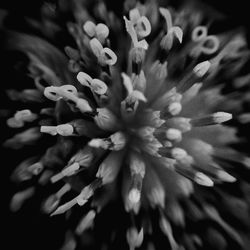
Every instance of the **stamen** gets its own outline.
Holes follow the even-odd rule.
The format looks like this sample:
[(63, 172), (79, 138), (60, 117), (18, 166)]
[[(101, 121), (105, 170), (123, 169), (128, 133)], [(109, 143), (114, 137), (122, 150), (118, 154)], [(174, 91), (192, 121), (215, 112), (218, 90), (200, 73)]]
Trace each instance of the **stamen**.
[(79, 150), (70, 160), (69, 163), (70, 165), (74, 163), (78, 163), (81, 167), (86, 167), (90, 166), (90, 165), (93, 160), (94, 156), (92, 152), (92, 149), (88, 146), (86, 146), (83, 150)]
[(93, 79), (92, 84), (92, 90), (96, 93), (100, 95), (102, 95), (106, 93), (108, 88), (106, 84), (102, 81), (98, 79)]
[(147, 102), (147, 100), (143, 93), (137, 90), (134, 90), (133, 87), (131, 80), (125, 73), (122, 73), (123, 81), (123, 83), (126, 89), (127, 89), (128, 95), (125, 100), (121, 102), (121, 108), (123, 115), (127, 116), (126, 115), (126, 113), (131, 113), (131, 115), (134, 114), (139, 104), (139, 101)]
[(59, 135), (66, 136), (71, 136), (73, 134), (74, 130), (73, 126), (69, 124), (61, 124), (63, 125), (58, 125), (57, 128), (57, 132)]
[(173, 127), (180, 130), (183, 133), (191, 130), (192, 126), (190, 122), (191, 122), (191, 119), (183, 117), (174, 117), (170, 119), (165, 123), (171, 127)]
[(104, 43), (106, 38), (108, 37), (109, 33), (109, 29), (105, 24), (101, 23), (100, 23), (96, 25), (91, 21), (87, 21), (83, 26), (84, 31), (88, 34), (88, 36), (92, 38), (92, 37), (96, 36), (98, 40), (102, 43)]
[(194, 181), (200, 185), (204, 186), (211, 187), (214, 185), (214, 182), (206, 175), (200, 172), (198, 172), (195, 174)]
[(106, 49), (105, 47), (102, 51), (101, 57), (99, 58), (100, 62), (104, 64), (104, 65), (106, 64), (111, 66), (115, 64), (117, 61), (117, 57), (115, 53), (110, 49), (106, 47)]
[(146, 78), (143, 70), (141, 70), (139, 75), (135, 74), (132, 74), (132, 84), (134, 87), (134, 89), (138, 90), (143, 93), (144, 93), (144, 92), (146, 88)]
[(138, 107), (139, 103), (139, 101), (131, 96), (128, 96), (125, 100), (121, 102), (121, 112), (124, 117), (124, 118), (128, 118), (128, 119), (134, 115)]
[(69, 210), (71, 208), (75, 205), (77, 204), (77, 203), (76, 199), (72, 199), (72, 200), (58, 207), (50, 216), (52, 216), (62, 214)]
[(93, 80), (89, 75), (83, 72), (79, 72), (77, 75), (77, 80), (84, 86), (90, 87)]
[(171, 128), (166, 131), (166, 135), (167, 139), (179, 142), (179, 140), (180, 142), (182, 138), (182, 134), (180, 130), (173, 128)]
[(128, 211), (133, 210), (137, 213), (139, 209), (140, 202), (141, 196), (142, 182), (145, 175), (145, 164), (144, 162), (138, 154), (133, 153), (130, 157), (130, 169), (132, 181), (131, 186), (127, 195), (127, 207)]
[(169, 31), (173, 26), (172, 19), (170, 11), (166, 8), (164, 8), (160, 7), (159, 9), (160, 13), (164, 18), (166, 22), (167, 26), (167, 30), (169, 33)]
[(82, 189), (81, 193), (76, 197), (77, 204), (80, 206), (82, 206), (87, 203), (87, 202), (91, 196), (93, 196), (94, 193), (96, 189), (98, 189), (102, 184), (102, 180), (98, 179), (95, 179), (92, 183)]
[(99, 63), (104, 66), (106, 65), (110, 65), (110, 66), (114, 65), (117, 61), (117, 57), (113, 51), (107, 47), (103, 48), (102, 44), (95, 38), (94, 38), (90, 40), (90, 46), (92, 51), (97, 58)]
[(132, 63), (132, 73), (136, 74), (138, 75), (142, 70), (142, 65), (145, 59), (146, 52), (145, 49), (139, 47), (135, 47), (130, 50), (130, 55)]
[(6, 147), (12, 148), (15, 149), (19, 149), (25, 145), (33, 145), (41, 136), (37, 127), (31, 127), (33, 128), (26, 129), (26, 130), (15, 135), (9, 139), (6, 140), (3, 145)]
[[(199, 26), (195, 28), (192, 33), (192, 39), (194, 42), (198, 42), (199, 44), (194, 47), (191, 52), (191, 55), (198, 57), (201, 53), (208, 54), (208, 55), (211, 54), (215, 53), (218, 49), (220, 44), (219, 40), (216, 36), (212, 35), (207, 36), (207, 27), (203, 26)], [(206, 46), (206, 44), (209, 44), (209, 46)]]
[(59, 88), (54, 86), (49, 86), (51, 87), (47, 87), (44, 89), (44, 93), (45, 97), (53, 101), (57, 101), (62, 98), (59, 94), (58, 91)]
[(172, 115), (174, 116), (179, 114), (181, 111), (182, 110), (182, 106), (180, 102), (172, 102), (168, 107), (168, 112)]
[(173, 45), (173, 35), (172, 37), (171, 33), (167, 33), (161, 40), (160, 43), (160, 47), (167, 52), (168, 52), (172, 49)]
[(72, 85), (62, 85), (64, 86), (57, 87), (53, 86), (47, 87), (44, 89), (44, 95), (49, 99), (53, 101), (57, 101), (61, 99), (61, 98), (65, 98), (66, 100), (70, 100), (74, 102), (78, 99), (76, 95), (77, 95), (77, 89)]
[(135, 29), (138, 35), (143, 38), (147, 36), (151, 33), (151, 25), (148, 19), (146, 18), (148, 17), (143, 16), (137, 21), (136, 26), (136, 28)]
[(137, 154), (133, 153), (132, 155), (131, 153), (130, 160), (130, 168), (132, 177), (134, 175), (139, 175), (143, 178), (145, 175), (145, 164), (143, 160)]
[(157, 206), (159, 206), (163, 208), (165, 207), (165, 191), (163, 187), (161, 186), (163, 185), (159, 185), (154, 187), (150, 191), (148, 195), (148, 199), (150, 200), (150, 204), (153, 208)]
[(89, 43), (92, 51), (97, 58), (100, 58), (103, 48), (102, 44), (97, 40), (99, 39), (94, 38), (92, 39), (91, 39)]
[(173, 38), (175, 37), (180, 41), (178, 42), (182, 43), (183, 33), (182, 29), (181, 28), (177, 26), (173, 26), (172, 19), (171, 15), (169, 10), (165, 8), (159, 8), (159, 10), (161, 14), (165, 19), (167, 26), (167, 33), (162, 40), (161, 43), (162, 48), (163, 48), (168, 51), (172, 48), (173, 44)]
[(187, 153), (184, 149), (176, 147), (177, 148), (173, 148), (171, 151), (173, 157), (177, 160), (181, 160), (186, 157), (187, 157), (188, 154)]
[(135, 99), (139, 101), (146, 102), (147, 102), (147, 100), (143, 93), (137, 90), (134, 90), (129, 96), (133, 99)]
[(77, 100), (77, 89), (72, 85), (64, 85), (59, 87), (59, 92), (62, 97), (67, 100), (70, 100), (74, 102)]
[(80, 98), (78, 98), (76, 102), (76, 106), (82, 113), (91, 112), (93, 111), (92, 107), (90, 106), (87, 100)]
[(168, 106), (171, 102), (176, 101), (180, 101), (182, 97), (182, 95), (178, 93), (177, 92), (175, 87), (174, 87), (168, 91), (164, 92), (161, 96), (156, 99), (152, 105), (155, 108), (153, 109), (161, 110)]
[(200, 41), (206, 38), (208, 33), (207, 28), (206, 26), (197, 26), (197, 28), (196, 26), (192, 32), (192, 40), (196, 42)]
[(230, 113), (222, 112), (218, 112), (216, 113), (202, 117), (203, 118), (195, 118), (190, 121), (192, 125), (192, 126), (197, 127), (201, 126), (205, 126), (219, 124), (223, 123), (231, 119), (232, 119), (232, 115)]
[(218, 112), (213, 114), (213, 118), (216, 123), (223, 123), (227, 121), (232, 119), (232, 114), (224, 112)]
[(231, 183), (236, 181), (237, 179), (223, 170), (221, 169), (219, 169), (216, 174), (218, 178), (222, 181)]
[(158, 153), (159, 149), (163, 147), (163, 145), (154, 137), (153, 136), (152, 140), (143, 145), (143, 148), (142, 149), (149, 154), (154, 156), (156, 157), (160, 157), (160, 154)]
[(214, 152), (215, 151), (213, 146), (210, 144), (200, 139), (192, 139), (190, 142), (190, 148), (191, 148), (200, 154), (205, 154), (203, 155), (211, 156)]
[(165, 122), (165, 120), (161, 119), (161, 112), (159, 111), (153, 111), (149, 121), (153, 127), (158, 128), (162, 126)]
[(108, 150), (118, 151), (125, 147), (126, 142), (126, 138), (124, 134), (121, 132), (117, 132), (113, 134), (108, 138), (104, 139), (92, 139), (88, 144), (89, 146), (97, 148), (110, 149)]
[(56, 126), (41, 126), (40, 131), (42, 133), (47, 133), (53, 136), (57, 135), (57, 131)]
[(142, 227), (139, 233), (135, 227), (132, 228), (128, 229), (127, 232), (126, 236), (128, 244), (130, 248), (130, 250), (134, 250), (136, 248), (140, 247), (142, 244), (144, 236), (143, 228)]
[(29, 166), (28, 169), (29, 172), (33, 174), (32, 175), (38, 176), (43, 170), (44, 168), (43, 164), (40, 162), (36, 162), (38, 163), (35, 163)]
[(110, 142), (106, 140), (97, 138), (98, 139), (92, 139), (91, 142), (90, 140), (88, 144), (90, 147), (99, 148), (108, 149), (110, 145)]
[(242, 113), (244, 114), (240, 114), (237, 118), (238, 119), (240, 123), (245, 124), (250, 123), (250, 113)]
[(184, 104), (188, 102), (194, 98), (199, 92), (203, 85), (202, 83), (196, 83), (188, 89), (183, 95), (182, 102), (182, 104)]
[(15, 212), (19, 210), (22, 206), (25, 201), (31, 197), (32, 197), (35, 192), (35, 188), (33, 187), (29, 187), (31, 188), (28, 188), (15, 194), (12, 198), (11, 200), (10, 207), (11, 211)]
[(47, 133), (53, 136), (57, 135), (58, 134), (64, 136), (69, 136), (73, 135), (74, 129), (72, 125), (68, 124), (61, 124), (63, 125), (53, 126), (41, 126), (40, 131), (40, 132), (45, 133)]
[(155, 128), (154, 127), (146, 126), (147, 127), (142, 127), (138, 130), (137, 131), (138, 136), (139, 136), (143, 139), (145, 138), (146, 140), (150, 140), (154, 137), (153, 133), (155, 132)]
[(172, 228), (170, 223), (162, 216), (161, 215), (160, 221), (159, 223), (162, 231), (168, 238), (169, 242), (171, 246), (171, 249), (180, 249), (180, 248), (174, 238)]
[(179, 41), (179, 43), (182, 43), (183, 37), (183, 32), (181, 28), (176, 26), (174, 27), (172, 27), (170, 31), (171, 32), (172, 32)]
[(94, 37), (96, 33), (96, 25), (91, 21), (87, 21), (83, 26), (84, 31), (89, 35), (87, 36)]
[(130, 22), (132, 23), (134, 28), (136, 32), (139, 37), (143, 38), (147, 36), (151, 33), (151, 25), (147, 17), (146, 16), (142, 16), (137, 8), (133, 8), (135, 9), (130, 10), (129, 15)]
[(102, 95), (106, 93), (108, 88), (106, 84), (102, 81), (98, 79), (93, 79), (87, 74), (83, 72), (79, 72), (77, 76), (77, 80), (84, 86), (88, 87), (94, 92), (97, 94)]
[(168, 148), (173, 147), (173, 143), (169, 141), (165, 140), (163, 143), (163, 146)]
[(155, 61), (151, 67), (151, 72), (158, 78), (156, 79), (162, 80), (166, 78), (168, 74), (167, 67), (167, 62), (166, 60), (163, 64), (158, 60), (156, 61)]
[(137, 23), (137, 22), (140, 18), (141, 16), (139, 10), (136, 8), (132, 9), (129, 11), (129, 18), (131, 22), (136, 23)]
[(24, 122), (22, 120), (18, 120), (13, 117), (12, 117), (10, 118), (6, 121), (6, 122), (9, 127), (14, 128), (20, 128), (24, 126)]
[(110, 138), (111, 141), (113, 145), (112, 146), (110, 149), (116, 151), (118, 151), (124, 148), (126, 144), (126, 139), (125, 135), (121, 132), (116, 132), (116, 133), (111, 135)]
[(20, 120), (26, 122), (30, 122), (34, 121), (37, 117), (37, 115), (32, 113), (30, 110), (26, 109), (25, 110), (17, 111), (15, 115), (14, 114), (14, 118), (17, 120)]
[(56, 192), (56, 196), (59, 198), (60, 198), (69, 191), (71, 190), (71, 187), (67, 182), (61, 189)]
[(75, 174), (80, 167), (79, 163), (75, 163), (77, 162), (74, 163), (68, 167), (67, 167), (64, 169), (59, 173), (51, 177), (51, 181), (52, 183), (56, 183), (57, 182), (65, 177), (68, 177)]
[(163, 37), (160, 43), (161, 48), (165, 50), (167, 52), (169, 52), (172, 48), (174, 44), (174, 37), (176, 37), (178, 39), (179, 43), (182, 43), (183, 33), (181, 29), (182, 28), (176, 27), (172, 27), (169, 32)]
[(202, 62), (195, 66), (193, 70), (196, 75), (201, 78), (202, 77), (207, 73), (210, 68), (211, 64), (209, 61), (205, 61), (203, 62)]
[(123, 83), (128, 93), (128, 95), (132, 93), (133, 91), (133, 86), (130, 78), (127, 74), (123, 73), (121, 75), (123, 79)]
[(122, 151), (119, 151), (115, 152), (111, 152), (105, 159), (101, 164), (96, 175), (96, 177), (101, 179), (103, 184), (104, 185), (105, 185), (112, 182), (116, 179), (121, 167), (122, 163), (123, 152)]
[(63, 195), (67, 193), (67, 192), (71, 190), (71, 187), (67, 182), (61, 189), (54, 194), (50, 195), (46, 200), (43, 205), (43, 210), (48, 214), (55, 210), (58, 206)]
[(96, 214), (97, 213), (93, 210), (90, 210), (80, 221), (75, 231), (77, 235), (82, 235), (82, 233), (93, 225), (93, 222), (95, 218)]
[(135, 188), (134, 188), (132, 189), (131, 189), (128, 195), (128, 197), (129, 201), (133, 204), (135, 204), (139, 203), (141, 196), (141, 191)]
[(17, 111), (14, 116), (14, 117), (9, 118), (7, 121), (7, 125), (10, 127), (15, 128), (19, 128), (24, 126), (25, 122), (33, 122), (36, 118), (37, 120), (37, 115), (31, 112), (31, 111), (27, 109), (25, 110)]
[(144, 39), (140, 41), (138, 41), (137, 33), (136, 33), (133, 23), (130, 21), (124, 16), (125, 23), (126, 29), (130, 36), (134, 47), (142, 48), (146, 50), (148, 49), (148, 44), (145, 39)]
[(58, 206), (60, 202), (60, 198), (55, 194), (53, 194), (49, 196), (44, 202), (42, 206), (42, 210), (46, 213), (49, 214), (53, 212)]
[(108, 26), (102, 23), (98, 23), (100, 24), (97, 24), (95, 32), (96, 32), (96, 35), (99, 41), (104, 42), (107, 37), (108, 37), (109, 33), (109, 28), (107, 27)]

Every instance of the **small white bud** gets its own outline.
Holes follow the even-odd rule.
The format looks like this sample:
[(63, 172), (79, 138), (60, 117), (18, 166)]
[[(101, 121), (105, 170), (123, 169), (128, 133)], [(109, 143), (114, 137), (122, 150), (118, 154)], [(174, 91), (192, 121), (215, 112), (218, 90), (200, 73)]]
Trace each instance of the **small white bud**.
[(73, 126), (69, 124), (60, 124), (62, 125), (58, 125), (56, 128), (58, 134), (64, 136), (71, 136), (73, 134), (74, 130)]
[(166, 135), (167, 139), (175, 141), (180, 141), (182, 138), (182, 134), (180, 130), (173, 128), (171, 128), (166, 131)]
[(201, 172), (197, 172), (195, 175), (194, 180), (196, 183), (204, 186), (211, 187), (214, 185), (214, 182), (206, 175)]
[(213, 118), (216, 124), (217, 123), (223, 123), (227, 121), (232, 119), (232, 114), (224, 112), (218, 112), (213, 114)]
[(202, 62), (195, 66), (193, 70), (195, 74), (199, 77), (203, 77), (208, 71), (210, 69), (211, 63), (209, 61), (205, 61), (203, 62)]

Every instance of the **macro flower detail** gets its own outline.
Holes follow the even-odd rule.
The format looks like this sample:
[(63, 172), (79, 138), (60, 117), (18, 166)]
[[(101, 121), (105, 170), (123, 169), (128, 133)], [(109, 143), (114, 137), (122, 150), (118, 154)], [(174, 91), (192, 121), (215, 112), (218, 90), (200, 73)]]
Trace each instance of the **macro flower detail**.
[[(118, 16), (108, 9), (103, 1), (93, 1), (94, 10), (84, 1), (71, 1), (65, 7), (75, 18), (66, 22), (67, 30), (74, 42), (70, 45), (66, 44), (64, 53), (41, 40), (33, 40), (41, 43), (39, 53), (28, 45), (16, 47), (29, 57), (28, 72), (34, 83), (34, 88), (17, 91), (12, 89), (7, 91), (9, 98), (16, 102), (24, 102), (25, 109), (13, 111), (7, 120), (7, 125), (18, 132), (11, 138), (6, 140), (4, 145), (16, 149), (37, 144), (44, 138), (50, 143), (48, 148), (41, 147), (41, 152), (26, 159), (18, 165), (12, 176), (14, 181), (30, 184), (13, 196), (10, 205), (13, 211), (18, 211), (26, 200), (35, 198), (37, 188), (50, 186), (52, 191), (41, 201), (41, 210), (51, 216), (63, 216), (75, 222), (67, 235), (65, 244), (61, 249), (74, 250), (77, 245), (91, 249), (146, 249), (151, 250), (164, 248), (175, 250), (212, 248), (214, 239), (218, 240), (221, 249), (225, 249), (230, 241), (236, 247), (244, 247), (244, 240), (223, 215), (223, 208), (214, 198), (229, 197), (234, 200), (233, 194), (224, 191), (223, 185), (232, 185), (241, 177), (235, 168), (234, 163), (249, 169), (249, 158), (233, 146), (241, 141), (231, 120), (243, 119), (246, 115), (242, 110), (242, 100), (234, 101), (232, 96), (224, 90), (231, 79), (239, 80), (241, 68), (250, 56), (241, 32), (214, 33), (203, 17), (201, 10), (184, 6), (177, 10), (149, 0), (143, 4), (138, 1), (125, 1), (123, 16)], [(209, 220), (207, 229), (203, 232), (193, 225)], [(51, 55), (40, 55), (42, 46), (57, 52)], [(42, 56), (56, 57), (54, 63), (48, 63)], [(123, 215), (122, 223), (113, 222), (108, 226), (108, 220), (119, 220)], [(23, 37), (17, 36), (21, 44), (31, 36)], [(161, 247), (157, 242), (157, 234), (165, 245)], [(31, 106), (36, 100), (40, 104), (38, 109)], [(103, 218), (109, 213), (113, 218)]]

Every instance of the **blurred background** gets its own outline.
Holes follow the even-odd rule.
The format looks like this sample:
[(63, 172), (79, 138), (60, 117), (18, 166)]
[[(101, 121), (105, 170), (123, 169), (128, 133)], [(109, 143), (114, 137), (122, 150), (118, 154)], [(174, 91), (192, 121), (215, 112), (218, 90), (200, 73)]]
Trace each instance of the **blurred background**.
[[(53, 250), (58, 248), (63, 240), (65, 228), (64, 220), (61, 216), (50, 218), (47, 216), (41, 215), (37, 209), (36, 204), (27, 204), (24, 210), (14, 214), (9, 211), (9, 201), (16, 188), (9, 179), (11, 173), (18, 162), (20, 157), (24, 152), (20, 151), (13, 155), (8, 150), (1, 148), (1, 161), (0, 165), (1, 171), (1, 206), (5, 210), (1, 214), (3, 217), (1, 221), (1, 227), (4, 233), (3, 237), (7, 244), (1, 249), (10, 250), (18, 249), (33, 250), (41, 250), (39, 249)], [(25, 70), (25, 65), (15, 63), (26, 59), (21, 54), (17, 53), (11, 54), (7, 54), (4, 50), (2, 45), (4, 38), (0, 32), (0, 82), (0, 101), (1, 109), (11, 104), (6, 98), (4, 91), (7, 87), (14, 85), (23, 86), (28, 86), (31, 80), (23, 74), (18, 73), (21, 69)], [(39, 10), (41, 6), (45, 1), (39, 0), (0, 0), (0, 24), (1, 22), (1, 17), (5, 15), (6, 11), (12, 14), (8, 21), (9, 25), (15, 27), (16, 29), (25, 31), (25, 25), (23, 21), (23, 16), (38, 18), (40, 14)], [(250, 41), (250, 32), (249, 1), (245, 0), (232, 1), (224, 0), (207, 0), (199, 2), (205, 2), (220, 12), (228, 16), (228, 26), (244, 26), (246, 30), (248, 41)], [(0, 125), (1, 129), (0, 140), (2, 142), (10, 136), (10, 131), (6, 128), (4, 119), (0, 119)], [(122, 1), (116, 0), (107, 0), (107, 5), (118, 13), (121, 13), (122, 5)], [(31, 150), (37, 150), (36, 148)]]

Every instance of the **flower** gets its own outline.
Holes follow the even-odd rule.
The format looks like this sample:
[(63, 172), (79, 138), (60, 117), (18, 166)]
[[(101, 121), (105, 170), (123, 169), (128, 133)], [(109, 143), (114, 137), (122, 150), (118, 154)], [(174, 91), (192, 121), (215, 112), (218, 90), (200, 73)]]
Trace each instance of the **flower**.
[[(241, 106), (244, 99), (233, 100), (233, 96), (224, 90), (229, 81), (241, 81), (240, 70), (250, 55), (241, 32), (213, 33), (203, 17), (201, 10), (185, 6), (179, 10), (159, 5), (154, 1), (147, 0), (144, 4), (134, 1), (125, 1), (124, 16), (119, 17), (107, 9), (103, 1), (94, 1), (93, 5), (80, 1), (59, 1), (59, 6), (64, 12), (71, 11), (74, 16), (74, 22), (66, 22), (67, 28), (74, 39), (74, 45), (65, 47), (65, 52), (69, 59), (58, 49), (41, 39), (27, 34), (10, 34), (16, 42), (15, 47), (29, 55), (28, 69), (30, 77), (34, 79), (34, 88), (17, 91), (12, 89), (7, 91), (11, 100), (25, 102), (25, 109), (19, 109), (6, 119), (8, 126), (19, 131), (3, 145), (17, 149), (38, 143), (41, 138), (53, 137), (50, 147), (36, 155), (24, 160), (13, 173), (13, 179), (19, 182), (26, 182), (31, 185), (13, 195), (11, 209), (17, 211), (27, 199), (34, 195), (38, 187), (52, 184), (57, 189), (45, 198), (41, 205), (43, 211), (51, 216), (63, 215), (77, 223), (67, 236), (63, 249), (75, 249), (77, 244), (92, 248), (109, 249), (109, 245), (117, 245), (119, 249), (125, 246), (129, 249), (158, 249), (157, 234), (169, 249), (199, 249), (203, 246), (224, 250), (230, 241), (237, 247), (243, 246), (243, 240), (224, 215), (225, 208), (221, 204), (229, 207), (227, 213), (242, 221), (233, 208), (235, 198), (245, 209), (246, 203), (223, 189), (224, 182), (233, 185), (240, 176), (234, 167), (236, 163), (248, 168), (250, 159), (231, 145), (241, 142), (236, 129), (227, 122), (240, 114), (239, 119), (246, 117)], [(193, 225), (208, 221), (203, 233)], [(32, 102), (39, 102), (39, 109), (33, 109)], [(47, 25), (44, 34), (53, 37)], [(221, 248), (215, 248), (215, 239)], [(127, 218), (120, 223), (120, 216)]]

